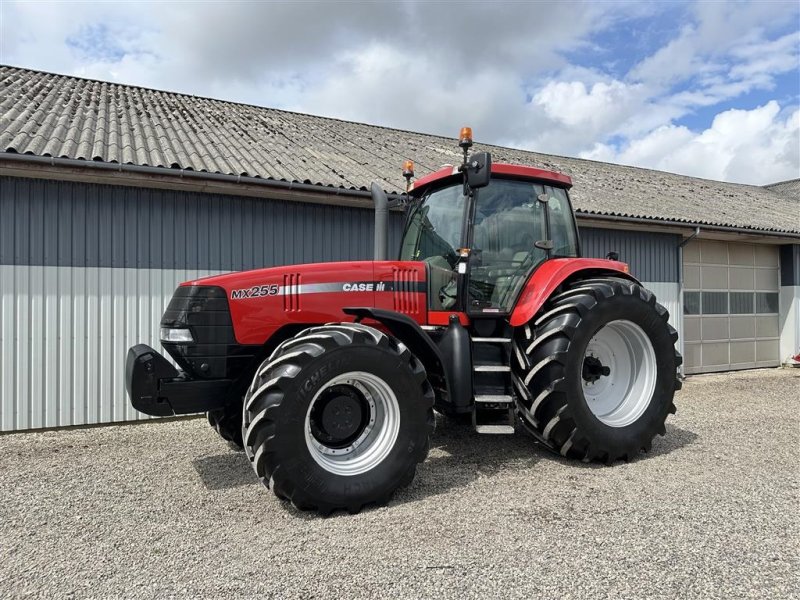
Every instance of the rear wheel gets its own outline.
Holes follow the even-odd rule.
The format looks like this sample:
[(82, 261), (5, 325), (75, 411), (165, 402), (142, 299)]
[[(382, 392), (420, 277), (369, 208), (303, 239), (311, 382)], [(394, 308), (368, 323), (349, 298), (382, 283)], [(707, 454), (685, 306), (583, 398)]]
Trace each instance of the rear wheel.
[(642, 450), (648, 451), (656, 434), (664, 434), (667, 415), (675, 412), (673, 393), (681, 387), (676, 373), (682, 359), (674, 347), (678, 335), (667, 322), (669, 315), (665, 308), (657, 303), (654, 295), (638, 284), (621, 278), (610, 277), (578, 281), (551, 299), (537, 319), (516, 331), (514, 343), (514, 383), (519, 396), (518, 411), (523, 422), (534, 436), (553, 450), (565, 456), (610, 462), (620, 459), (630, 460)]
[(426, 458), (434, 422), (432, 410), (434, 395), (422, 365), (403, 344), (375, 329), (358, 324), (345, 323), (312, 328), (283, 343), (258, 370), (252, 385), (245, 397), (242, 433), (247, 454), (257, 475), (277, 496), (289, 500), (300, 509), (317, 511), (326, 514), (338, 509), (354, 512), (371, 503), (385, 503), (396, 489), (412, 481), (418, 464)]

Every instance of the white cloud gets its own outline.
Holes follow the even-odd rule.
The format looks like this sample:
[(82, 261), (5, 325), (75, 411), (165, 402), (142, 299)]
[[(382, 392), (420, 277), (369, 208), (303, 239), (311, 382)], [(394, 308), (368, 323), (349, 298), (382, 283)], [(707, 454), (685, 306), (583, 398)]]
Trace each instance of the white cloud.
[[(677, 36), (657, 51), (640, 61), (630, 72), (630, 77), (634, 80), (667, 87), (690, 78), (698, 78), (726, 71), (732, 59), (748, 62), (761, 59), (766, 55), (777, 52), (797, 56), (796, 35), (776, 44), (768, 42), (764, 37), (767, 30), (797, 21), (796, 7), (787, 2), (698, 2), (692, 7), (695, 14), (691, 22), (683, 26)], [(795, 36), (794, 47), (790, 41)]]
[[(773, 90), (777, 77), (797, 68), (800, 35), (785, 28), (796, 24), (799, 10), (792, 2), (697, 3), (688, 5), (618, 2), (462, 3), (456, 10), (452, 4), (414, 2), (195, 2), (188, 11), (186, 3), (78, 2), (0, 2), (0, 60), (5, 63), (227, 99), (451, 136), (464, 124), (472, 125), (480, 141), (566, 155), (586, 154), (671, 169), (689, 168), (678, 159), (682, 145), (703, 147), (708, 137), (675, 124), (683, 117), (758, 90)], [(650, 42), (650, 27), (640, 28), (645, 15), (657, 30), (664, 19), (684, 24), (658, 48)], [(759, 141), (759, 152), (776, 152), (775, 165), (798, 159), (779, 145)], [(603, 33), (623, 31), (631, 46), (605, 45)], [(772, 132), (787, 117), (778, 115), (751, 125)], [(729, 171), (708, 159), (708, 176), (729, 178)], [(622, 63), (633, 64), (627, 73), (605, 70)], [(719, 121), (707, 125), (707, 131), (718, 131), (726, 119)]]
[(709, 128), (697, 134), (682, 126), (665, 125), (640, 138), (629, 141), (622, 150), (617, 150), (607, 145), (599, 144), (589, 151), (583, 153), (581, 157), (640, 166), (706, 178), (744, 183), (763, 184), (800, 177), (800, 108), (783, 114), (776, 101), (771, 102), (751, 110), (730, 109), (717, 115)]
[(625, 110), (638, 101), (641, 85), (628, 85), (616, 80), (608, 82), (597, 82), (589, 88), (581, 81), (552, 81), (545, 85), (533, 98), (533, 102), (543, 108), (548, 117), (555, 121), (571, 127), (589, 128), (594, 131), (612, 131), (625, 117)]

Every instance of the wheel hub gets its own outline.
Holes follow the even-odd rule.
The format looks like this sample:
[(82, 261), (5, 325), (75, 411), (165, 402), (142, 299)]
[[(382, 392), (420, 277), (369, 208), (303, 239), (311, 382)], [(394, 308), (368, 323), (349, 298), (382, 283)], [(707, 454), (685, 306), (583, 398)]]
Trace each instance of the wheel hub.
[(608, 366), (604, 366), (602, 362), (597, 358), (593, 356), (586, 356), (583, 363), (582, 378), (589, 383), (595, 383), (602, 376), (608, 376), (612, 373)]
[(370, 408), (364, 394), (354, 387), (346, 385), (336, 385), (325, 390), (314, 406), (310, 416), (311, 431), (315, 439), (331, 448), (344, 448), (357, 439), (367, 424)]
[(338, 475), (349, 476), (365, 473), (381, 462), (393, 448), (399, 432), (400, 418), (399, 402), (392, 388), (386, 381), (374, 374), (362, 371), (353, 371), (334, 377), (313, 397), (306, 416), (305, 429), (306, 444), (314, 460), (327, 471)]

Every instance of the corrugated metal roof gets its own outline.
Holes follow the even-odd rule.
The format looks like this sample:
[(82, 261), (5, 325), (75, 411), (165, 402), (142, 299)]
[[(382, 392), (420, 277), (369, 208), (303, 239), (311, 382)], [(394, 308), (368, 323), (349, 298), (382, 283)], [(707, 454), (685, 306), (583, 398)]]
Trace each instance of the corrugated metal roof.
[[(401, 164), (406, 157), (415, 160), (418, 176), (460, 160), (460, 152), (454, 139), (210, 99), (0, 65), (0, 152), (47, 156), (238, 175), (363, 190), (375, 179), (390, 191), (401, 191)], [(585, 213), (654, 219), (800, 234), (800, 219), (794, 202), (762, 187), (719, 182), (631, 167), (478, 144), (475, 150), (491, 150), (495, 161), (516, 163), (562, 172), (571, 176), (575, 185), (571, 194), (576, 210)]]
[(778, 194), (796, 202), (800, 202), (800, 179), (793, 179), (762, 186), (774, 193)]

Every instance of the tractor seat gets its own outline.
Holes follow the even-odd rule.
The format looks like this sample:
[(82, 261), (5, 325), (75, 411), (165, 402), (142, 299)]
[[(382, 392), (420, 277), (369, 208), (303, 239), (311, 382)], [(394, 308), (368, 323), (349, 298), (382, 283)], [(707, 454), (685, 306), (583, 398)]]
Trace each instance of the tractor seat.
[(455, 286), (451, 285), (455, 278), (455, 274), (453, 269), (445, 258), (441, 256), (432, 256), (423, 260), (428, 266), (430, 298), (430, 308), (433, 310), (446, 310), (453, 306), (455, 302), (455, 298), (450, 298), (448, 295), (442, 296), (442, 289), (449, 294), (455, 294)]

